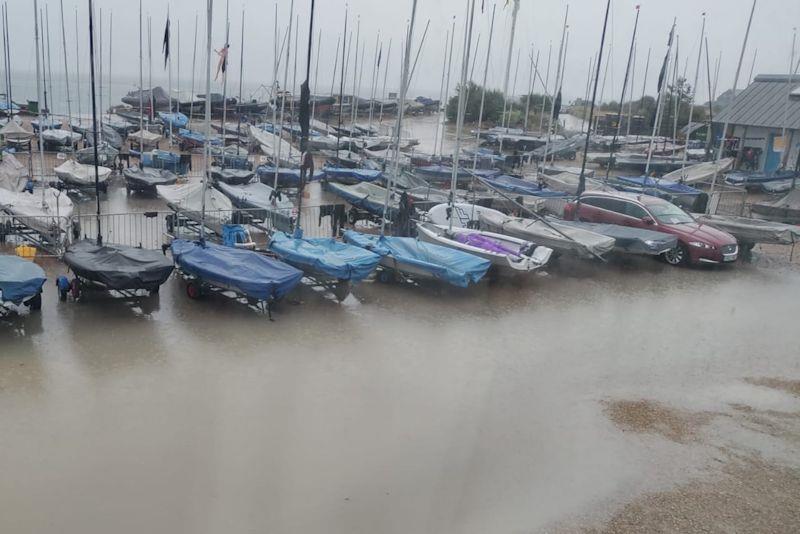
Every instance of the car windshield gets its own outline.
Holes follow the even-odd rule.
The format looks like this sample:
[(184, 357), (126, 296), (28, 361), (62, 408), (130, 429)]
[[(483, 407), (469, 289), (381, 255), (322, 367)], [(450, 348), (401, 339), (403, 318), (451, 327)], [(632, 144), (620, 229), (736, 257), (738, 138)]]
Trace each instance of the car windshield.
[(667, 202), (659, 203), (661, 202), (648, 205), (648, 209), (657, 220), (659, 222), (665, 224), (684, 224), (694, 222), (693, 218), (679, 207)]

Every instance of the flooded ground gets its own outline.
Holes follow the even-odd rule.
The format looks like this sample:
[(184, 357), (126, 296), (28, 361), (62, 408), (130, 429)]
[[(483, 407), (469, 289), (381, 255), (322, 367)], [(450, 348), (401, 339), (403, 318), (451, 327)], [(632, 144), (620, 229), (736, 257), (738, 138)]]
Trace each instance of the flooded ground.
[[(53, 280), (67, 270), (54, 259), (39, 258), (48, 275), (42, 313), (0, 323), (0, 532), (120, 533), (163, 532), (366, 532), (616, 532), (733, 531), (796, 532), (800, 523), (800, 371), (796, 335), (800, 306), (800, 271), (783, 248), (725, 269), (675, 269), (650, 259), (555, 263), (527, 281), (484, 283), (469, 290), (363, 283), (342, 304), (305, 286), (276, 307), (274, 321), (218, 294), (192, 302), (179, 278), (169, 280), (155, 299), (127, 302), (99, 296), (80, 303), (58, 301)], [(103, 212), (161, 210), (163, 201), (126, 195), (118, 177), (102, 204)], [(432, 152), (436, 118), (415, 119), (411, 131)], [(91, 213), (95, 202), (89, 197), (77, 209)], [(447, 133), (445, 153), (454, 139)]]
[(466, 291), (364, 283), (341, 306), (306, 287), (276, 309), (274, 322), (220, 296), (190, 302), (179, 279), (170, 279), (157, 299), (142, 306), (100, 298), (80, 303), (58, 303), (52, 280), (63, 268), (45, 260), (49, 276), (42, 313), (1, 325), (0, 343), (0, 525), (3, 532), (422, 532), (657, 531), (638, 524), (667, 504), (673, 515), (698, 507), (691, 498), (675, 498), (702, 490), (716, 507), (737, 502), (720, 497), (713, 488), (736, 496), (754, 475), (782, 498), (747, 501), (782, 532), (795, 531), (800, 461), (797, 326), (800, 273), (787, 267), (742, 264), (730, 269), (676, 269), (645, 259), (630, 263), (557, 265), (521, 284), (484, 284)]

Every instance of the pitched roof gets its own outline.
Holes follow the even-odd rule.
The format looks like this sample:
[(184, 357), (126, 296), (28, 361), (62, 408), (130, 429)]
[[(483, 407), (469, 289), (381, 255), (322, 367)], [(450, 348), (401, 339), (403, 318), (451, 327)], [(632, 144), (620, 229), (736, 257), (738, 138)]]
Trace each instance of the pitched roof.
[[(793, 95), (800, 87), (800, 76), (795, 76), (789, 85), (789, 75), (758, 75), (750, 85), (737, 95), (734, 101), (713, 118), (715, 123), (722, 123), (726, 121), (732, 124), (762, 127), (782, 128), (784, 124), (784, 116), (788, 100), (788, 114), (786, 114), (786, 127), (790, 129), (800, 129), (800, 99)], [(793, 94), (789, 97), (790, 90)]]

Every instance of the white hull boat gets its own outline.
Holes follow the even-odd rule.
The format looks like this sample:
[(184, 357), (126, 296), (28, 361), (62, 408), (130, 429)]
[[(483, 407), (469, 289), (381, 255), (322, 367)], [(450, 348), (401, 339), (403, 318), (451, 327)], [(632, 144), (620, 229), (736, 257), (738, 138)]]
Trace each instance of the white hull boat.
[[(74, 160), (69, 160), (59, 166), (54, 168), (55, 173), (61, 182), (68, 186), (81, 187), (94, 187), (95, 183), (95, 166), (81, 164)], [(98, 180), (101, 185), (105, 185), (111, 173), (111, 169), (103, 166), (98, 166)]]
[[(201, 223), (201, 214), (203, 202), (203, 185), (202, 180), (193, 180), (186, 183), (174, 185), (156, 186), (157, 195), (165, 200), (170, 209), (199, 224)], [(205, 194), (205, 207), (206, 211), (205, 226), (218, 234), (222, 236), (222, 225), (231, 223), (233, 214), (233, 206), (230, 199), (221, 192), (212, 188), (207, 188)]]
[(685, 168), (676, 170), (663, 175), (662, 179), (670, 180), (687, 184), (692, 184), (705, 181), (712, 179), (715, 173), (721, 174), (727, 171), (733, 166), (734, 158), (722, 158), (718, 163), (714, 161), (705, 162), (687, 166)]

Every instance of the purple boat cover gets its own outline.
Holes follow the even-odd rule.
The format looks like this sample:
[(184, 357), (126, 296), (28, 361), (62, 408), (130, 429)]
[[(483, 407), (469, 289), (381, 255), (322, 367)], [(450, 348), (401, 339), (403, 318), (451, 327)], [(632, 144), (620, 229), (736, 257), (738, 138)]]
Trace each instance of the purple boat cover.
[(507, 247), (498, 241), (477, 233), (456, 233), (455, 237), (458, 242), (499, 254), (508, 254), (519, 257), (520, 256), (519, 251)]

